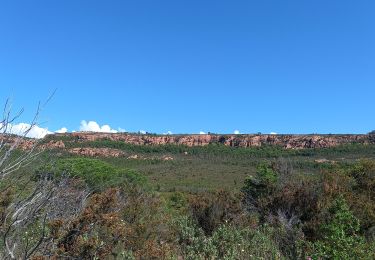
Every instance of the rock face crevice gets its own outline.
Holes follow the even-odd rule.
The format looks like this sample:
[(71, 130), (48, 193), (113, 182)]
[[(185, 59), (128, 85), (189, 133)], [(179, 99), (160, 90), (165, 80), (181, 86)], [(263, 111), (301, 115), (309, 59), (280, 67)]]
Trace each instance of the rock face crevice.
[[(233, 147), (256, 147), (268, 145), (274, 145), (289, 149), (324, 148), (334, 147), (340, 145), (355, 143), (366, 144), (375, 144), (374, 138), (370, 135), (353, 135), (349, 134), (331, 135), (321, 135), (317, 134), (309, 135), (258, 135), (254, 134), (244, 135), (218, 135), (214, 134), (196, 135), (144, 135), (121, 133), (102, 133), (79, 132), (68, 134), (55, 134), (45, 138), (55, 139), (65, 139), (74, 142), (86, 142), (102, 140), (108, 140), (136, 145), (166, 145), (171, 144), (176, 145), (197, 146), (203, 146), (215, 143)], [(48, 144), (54, 145), (50, 141)]]

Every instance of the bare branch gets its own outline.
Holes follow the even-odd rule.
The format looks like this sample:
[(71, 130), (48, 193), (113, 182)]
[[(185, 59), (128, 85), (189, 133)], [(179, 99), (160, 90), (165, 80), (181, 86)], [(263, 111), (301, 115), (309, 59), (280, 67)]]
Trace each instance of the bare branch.
[[(23, 194), (23, 188), (17, 195), (9, 206), (5, 206), (5, 210), (1, 218), (0, 233), (4, 246), (3, 252), (0, 252), (0, 259), (20, 259), (22, 258), (27, 259), (31, 257), (45, 240), (46, 235), (48, 216), (49, 214), (47, 210), (53, 200), (52, 198), (58, 189), (60, 183), (56, 183), (47, 178), (39, 179), (33, 191), (25, 198)], [(50, 102), (56, 91), (55, 89), (53, 92), (43, 104), (39, 102), (31, 122), (27, 124), (21, 129), (15, 129), (16, 124), (24, 112), (23, 107), (14, 114), (12, 110), (12, 105), (9, 99), (7, 99), (3, 108), (2, 115), (0, 113), (0, 184), (4, 184), (5, 178), (14, 181), (10, 176), (22, 167), (26, 167), (36, 159), (40, 154), (42, 150), (37, 149), (39, 142), (28, 137), (32, 130), (37, 126), (41, 112), (46, 105)], [(41, 221), (42, 229), (37, 240), (28, 237), (23, 233), (33, 224)], [(7, 190), (11, 185), (5, 185)]]

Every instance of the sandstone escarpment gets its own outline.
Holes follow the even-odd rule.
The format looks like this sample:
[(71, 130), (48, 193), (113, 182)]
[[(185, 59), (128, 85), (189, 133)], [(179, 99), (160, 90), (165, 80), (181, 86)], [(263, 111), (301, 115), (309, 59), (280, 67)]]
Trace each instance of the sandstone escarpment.
[(80, 146), (79, 143), (92, 142), (106, 140), (136, 145), (185, 145), (190, 147), (195, 146), (205, 146), (211, 144), (222, 144), (226, 146), (241, 147), (279, 146), (288, 149), (323, 148), (335, 147), (340, 145), (356, 143), (361, 144), (375, 144), (375, 135), (368, 134), (358, 135), (321, 135), (317, 134), (309, 135), (262, 135), (258, 134), (240, 135), (221, 135), (215, 134), (195, 135), (148, 135), (121, 133), (106, 133), (76, 132), (78, 133), (59, 134), (49, 135), (41, 140), (18, 138), (18, 137), (6, 135), (0, 136), (0, 141), (2, 140), (9, 145), (17, 144), (15, 145), (24, 150), (32, 149), (36, 146), (41, 149), (56, 149), (67, 150), (72, 153), (79, 154), (94, 154), (101, 155), (107, 152), (115, 157), (124, 156), (119, 151), (114, 149), (108, 150), (88, 148), (79, 150), (66, 148), (67, 143), (75, 143), (74, 147)]
[(221, 144), (233, 147), (257, 147), (267, 145), (276, 145), (288, 149), (321, 148), (327, 148), (345, 144), (355, 143), (368, 144), (375, 144), (375, 140), (369, 135), (320, 135), (316, 134), (312, 135), (257, 135), (253, 134), (245, 135), (219, 135), (215, 134), (195, 135), (142, 135), (122, 133), (118, 133), (114, 134), (110, 133), (100, 133), (78, 132), (79, 133), (65, 134), (57, 134), (53, 136), (57, 138), (65, 138), (74, 142), (82, 142), (104, 140), (108, 140), (136, 145), (165, 145), (170, 144), (192, 146), (203, 146), (211, 144)]

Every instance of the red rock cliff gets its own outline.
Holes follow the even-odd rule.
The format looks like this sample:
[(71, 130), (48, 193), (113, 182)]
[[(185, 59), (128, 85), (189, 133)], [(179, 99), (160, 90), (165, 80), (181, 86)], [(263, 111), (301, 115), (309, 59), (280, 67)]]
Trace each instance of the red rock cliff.
[[(255, 147), (265, 145), (277, 145), (289, 149), (318, 148), (323, 148), (332, 147), (344, 144), (354, 143), (371, 144), (375, 144), (375, 136), (373, 135), (315, 135), (243, 135), (207, 135), (144, 135), (121, 133), (112, 134), (110, 133), (100, 133), (78, 132), (77, 133), (65, 134), (55, 134), (54, 137), (67, 137), (71, 138), (76, 142), (80, 142), (102, 140), (107, 140), (118, 141), (138, 145), (160, 145), (171, 144), (193, 146), (202, 146), (214, 143), (220, 143), (228, 146), (237, 147)], [(48, 136), (48, 138), (53, 138), (53, 136)]]

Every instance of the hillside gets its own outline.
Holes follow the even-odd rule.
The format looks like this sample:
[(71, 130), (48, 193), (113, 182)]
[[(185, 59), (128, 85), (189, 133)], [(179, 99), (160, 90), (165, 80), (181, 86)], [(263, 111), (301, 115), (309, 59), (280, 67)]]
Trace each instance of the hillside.
[[(337, 165), (345, 165), (352, 164), (361, 159), (375, 159), (374, 135), (214, 135), (146, 135), (122, 133), (118, 134), (79, 132), (79, 133), (47, 135), (43, 140), (23, 139), (19, 145), (24, 150), (29, 150), (38, 141), (38, 148), (44, 150), (45, 156), (53, 157), (53, 161), (59, 158), (82, 157), (97, 158), (118, 167), (135, 169), (147, 178), (152, 185), (163, 191), (178, 190), (188, 191), (226, 189), (232, 189), (239, 190), (247, 175), (255, 173), (257, 165), (264, 161), (284, 161), (296, 171), (301, 173), (318, 172), (326, 168), (331, 168)], [(14, 137), (10, 137), (9, 142), (14, 141)]]
[[(327, 255), (342, 259), (372, 259), (375, 254), (375, 215), (374, 198), (375, 146), (373, 135), (170, 135), (166, 136), (127, 134), (74, 133), (50, 135), (40, 140), (18, 138), (20, 150), (14, 150), (14, 158), (20, 158), (36, 145), (36, 159), (17, 171), (3, 182), (4, 189), (0, 191), (1, 213), (11, 215), (16, 204), (34, 210), (27, 198), (33, 198), (38, 201), (38, 194), (45, 194), (47, 199), (52, 186), (55, 193), (53, 200), (41, 201), (38, 207), (38, 217), (13, 230), (8, 240), (21, 245), (16, 252), (21, 255), (31, 242), (38, 246), (38, 250), (33, 251), (34, 256), (50, 255), (84, 259), (88, 254), (103, 259), (248, 259), (250, 254), (256, 259), (314, 259)], [(14, 136), (3, 136), (2, 140), (12, 145), (18, 139)], [(47, 226), (43, 219), (48, 219), (48, 232), (34, 228), (35, 224)], [(30, 239), (22, 243), (25, 232), (30, 232)], [(5, 221), (4, 227), (13, 225)], [(0, 249), (4, 251), (4, 245), (0, 243)], [(42, 236), (41, 240), (31, 239)]]
[(121, 167), (135, 169), (147, 177), (152, 184), (165, 191), (177, 189), (177, 190), (234, 189), (239, 189), (247, 175), (255, 172), (258, 164), (263, 161), (286, 159), (292, 167), (301, 172), (316, 172), (323, 168), (331, 167), (336, 164), (349, 164), (361, 158), (375, 158), (375, 147), (372, 135), (152, 135), (92, 133), (83, 132), (79, 133), (50, 135), (40, 141), (40, 146), (63, 157), (81, 156), (100, 159)]

